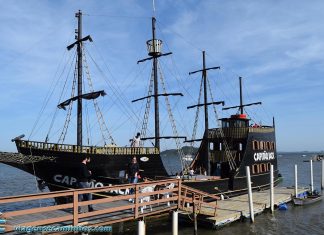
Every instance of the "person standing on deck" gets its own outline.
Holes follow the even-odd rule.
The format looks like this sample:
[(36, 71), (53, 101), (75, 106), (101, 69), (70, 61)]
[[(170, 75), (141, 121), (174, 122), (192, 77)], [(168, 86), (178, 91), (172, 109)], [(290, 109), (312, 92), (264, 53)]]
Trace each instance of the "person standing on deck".
[[(128, 178), (128, 182), (131, 183), (136, 184), (138, 181), (139, 167), (139, 163), (138, 165), (137, 160), (135, 156), (132, 159), (132, 160), (128, 165), (127, 173), (126, 177)], [(134, 192), (134, 191), (132, 188), (130, 191), (130, 194), (133, 194)]]
[(140, 147), (140, 141), (141, 141), (140, 137), (140, 133), (138, 132), (136, 136), (131, 140), (131, 147)]
[[(79, 166), (78, 189), (79, 188), (90, 188), (90, 184), (89, 182), (92, 175), (91, 171), (87, 169), (87, 163), (91, 162), (90, 161), (90, 157), (88, 156), (84, 156), (82, 159), (82, 161)], [(78, 200), (79, 202), (84, 201), (88, 201), (92, 200), (92, 194), (88, 193), (84, 194), (79, 194), (78, 196)], [(92, 205), (88, 205), (88, 210), (89, 212), (94, 211)], [(80, 214), (81, 212), (81, 208), (79, 206), (78, 210)]]

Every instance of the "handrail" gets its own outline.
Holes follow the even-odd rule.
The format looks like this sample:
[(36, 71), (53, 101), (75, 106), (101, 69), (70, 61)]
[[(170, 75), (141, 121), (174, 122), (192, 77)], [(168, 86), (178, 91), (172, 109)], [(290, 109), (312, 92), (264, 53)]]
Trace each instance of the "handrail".
[[(70, 221), (74, 226), (78, 225), (80, 219), (86, 219), (90, 220), (94, 216), (101, 216), (107, 218), (111, 213), (122, 212), (122, 216), (117, 217), (111, 216), (110, 220), (102, 221), (96, 219), (92, 226), (99, 224), (110, 224), (122, 221), (131, 220), (150, 215), (158, 214), (165, 211), (183, 208), (187, 202), (192, 203), (196, 203), (199, 211), (202, 206), (211, 206), (203, 200), (208, 197), (217, 201), (218, 197), (183, 185), (181, 179), (165, 179), (167, 180), (149, 181), (136, 184), (127, 184), (123, 185), (107, 186), (99, 188), (75, 189), (53, 192), (25, 195), (0, 197), (0, 205), (19, 202), (21, 203), (41, 199), (52, 199), (62, 197), (68, 197), (72, 199), (65, 204), (53, 205), (50, 206), (46, 205), (40, 207), (28, 208), (7, 212), (2, 212), (4, 218), (8, 218), (9, 222), (5, 227), (7, 232), (13, 231), (14, 226), (33, 226), (46, 225)], [(89, 201), (78, 202), (78, 194), (108, 192), (124, 189), (129, 189), (134, 188), (135, 193), (133, 194), (110, 196), (112, 195), (108, 195)], [(19, 224), (10, 224), (10, 219), (20, 217), (19, 216), (29, 214), (32, 221), (28, 222), (23, 222)], [(86, 205), (95, 205), (95, 211), (78, 214), (78, 208)], [(39, 216), (33, 216), (40, 213), (46, 213), (46, 218), (38, 221)], [(153, 191), (142, 190), (148, 187), (153, 187)], [(143, 210), (146, 207), (154, 208), (154, 210)], [(149, 198), (149, 200), (144, 200), (144, 198)], [(55, 211), (61, 211), (56, 214)], [(110, 206), (106, 206), (108, 202)], [(130, 199), (134, 202), (129, 202)]]

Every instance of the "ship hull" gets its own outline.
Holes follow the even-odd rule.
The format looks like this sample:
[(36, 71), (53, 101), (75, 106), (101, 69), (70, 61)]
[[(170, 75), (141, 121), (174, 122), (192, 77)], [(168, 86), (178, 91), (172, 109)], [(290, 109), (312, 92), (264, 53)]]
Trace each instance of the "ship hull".
[[(18, 151), (26, 156), (45, 156), (51, 158), (28, 164), (24, 164), (17, 167), (37, 176), (40, 179), (46, 182), (50, 190), (57, 190), (77, 187), (77, 183), (78, 167), (84, 156), (90, 156), (91, 160), (89, 167), (93, 175), (92, 187), (100, 187), (113, 184), (120, 184), (129, 182), (125, 179), (125, 174), (128, 164), (133, 156), (137, 157), (139, 164), (141, 176), (153, 179), (164, 177), (169, 177), (164, 166), (159, 152), (151, 148), (86, 147), (72, 146), (67, 147), (62, 145), (18, 140), (16, 143)], [(274, 165), (274, 181), (278, 183), (277, 156), (275, 145), (275, 135), (274, 128), (265, 128), (259, 129), (251, 128), (229, 129), (225, 134), (225, 138), (231, 138), (232, 146), (228, 146), (233, 150), (233, 160), (236, 164), (236, 170), (230, 169), (230, 163), (226, 157), (224, 149), (219, 149), (215, 148), (220, 141), (224, 141), (224, 137), (220, 138), (214, 135), (215, 130), (209, 130), (209, 143), (213, 143), (215, 149), (209, 149), (211, 167), (206, 178), (202, 180), (192, 178), (184, 180), (184, 184), (188, 186), (211, 194), (233, 196), (245, 193), (247, 188), (246, 179), (246, 167), (249, 166), (251, 171), (252, 188), (257, 189), (269, 188), (270, 178), (270, 166)], [(191, 167), (197, 171), (204, 168), (204, 159), (207, 144), (203, 141)], [(235, 150), (234, 146), (242, 146)]]
[[(32, 159), (34, 155), (35, 161), (32, 163), (25, 163), (13, 164), (14, 166), (23, 170), (29, 173), (34, 174), (40, 179), (46, 182), (50, 189), (59, 189), (76, 188), (80, 163), (83, 160), (84, 156), (89, 156), (91, 160), (88, 166), (89, 170), (91, 170), (93, 176), (91, 184), (92, 187), (99, 187), (114, 184), (119, 184), (128, 182), (126, 178), (125, 179), (128, 164), (129, 164), (134, 156), (138, 159), (141, 177), (145, 177), (153, 179), (157, 176), (167, 176), (167, 173), (165, 169), (159, 153), (150, 150), (137, 148), (127, 148), (129, 149), (118, 148), (114, 149), (115, 153), (110, 151), (105, 154), (97, 149), (98, 153), (94, 153), (95, 151), (82, 152), (74, 151), (60, 151), (59, 149), (47, 146), (43, 148), (32, 146), (27, 148), (28, 144), (20, 142), (16, 143), (18, 152), (31, 159)], [(40, 159), (43, 155), (44, 159)]]

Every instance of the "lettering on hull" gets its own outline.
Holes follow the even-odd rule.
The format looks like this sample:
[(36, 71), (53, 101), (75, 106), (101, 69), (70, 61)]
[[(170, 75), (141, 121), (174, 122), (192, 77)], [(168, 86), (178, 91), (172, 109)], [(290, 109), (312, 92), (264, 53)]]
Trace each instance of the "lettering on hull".
[(58, 174), (56, 176), (55, 174), (53, 178), (55, 182), (68, 185), (71, 186), (77, 182), (77, 179), (74, 177), (69, 176), (65, 176)]
[[(70, 186), (74, 185), (77, 183), (77, 179), (75, 177), (62, 175), (60, 174), (56, 174), (58, 175), (54, 175), (53, 178), (56, 183), (64, 184)], [(106, 192), (109, 193), (122, 195), (126, 195), (129, 194), (130, 189), (126, 189), (124, 190), (111, 190)], [(90, 183), (90, 187), (93, 188), (105, 187), (104, 183), (95, 181), (91, 181)], [(110, 186), (112, 186), (112, 184), (107, 185)]]
[(254, 156), (253, 157), (255, 162), (262, 161), (266, 161), (273, 160), (275, 159), (275, 155), (274, 152), (269, 152), (263, 151), (265, 152), (258, 153), (254, 153)]

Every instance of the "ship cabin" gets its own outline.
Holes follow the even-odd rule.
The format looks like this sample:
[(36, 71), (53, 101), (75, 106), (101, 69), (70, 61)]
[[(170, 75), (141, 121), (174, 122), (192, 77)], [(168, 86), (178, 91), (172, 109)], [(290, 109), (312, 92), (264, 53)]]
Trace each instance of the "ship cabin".
[(235, 115), (231, 115), (231, 117), (229, 118), (224, 118), (220, 119), (222, 124), (222, 128), (236, 128), (249, 127), (249, 120), (251, 119), (247, 119), (246, 114), (239, 114)]
[[(236, 174), (243, 175), (245, 171), (244, 166), (252, 164), (253, 154), (256, 152), (268, 150), (274, 150), (275, 147), (274, 126), (262, 126), (258, 124), (250, 125), (250, 121), (245, 114), (230, 115), (232, 116), (229, 118), (221, 118), (221, 128), (208, 129), (208, 146), (209, 144), (208, 152), (209, 158), (208, 169), (209, 167), (208, 175), (223, 178), (229, 178)], [(203, 165), (207, 166), (206, 161)], [(265, 146), (261, 149), (261, 145)]]

